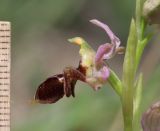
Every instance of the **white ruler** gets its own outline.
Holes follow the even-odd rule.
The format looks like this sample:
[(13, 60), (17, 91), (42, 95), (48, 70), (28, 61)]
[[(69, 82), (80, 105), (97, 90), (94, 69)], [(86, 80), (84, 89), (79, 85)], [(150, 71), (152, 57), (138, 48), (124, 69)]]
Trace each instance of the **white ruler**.
[(10, 22), (0, 21), (0, 131), (10, 131), (10, 72), (11, 54), (10, 50), (11, 44), (10, 46), (11, 40), (11, 31)]

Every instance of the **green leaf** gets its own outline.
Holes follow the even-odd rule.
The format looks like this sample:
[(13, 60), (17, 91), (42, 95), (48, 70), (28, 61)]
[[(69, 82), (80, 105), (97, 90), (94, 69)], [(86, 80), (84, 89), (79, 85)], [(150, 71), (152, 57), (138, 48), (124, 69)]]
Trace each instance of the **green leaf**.
[(141, 115), (140, 117), (141, 112), (140, 108), (142, 96), (143, 81), (143, 77), (142, 72), (139, 76), (135, 86), (134, 102), (134, 118), (133, 123), (134, 127), (134, 131), (139, 131), (140, 129), (140, 119)]
[(135, 71), (137, 69), (142, 55), (145, 47), (146, 47), (147, 44), (150, 39), (151, 39), (152, 35), (153, 34), (149, 34), (149, 35), (145, 37), (142, 41), (138, 41), (136, 53), (136, 67)]

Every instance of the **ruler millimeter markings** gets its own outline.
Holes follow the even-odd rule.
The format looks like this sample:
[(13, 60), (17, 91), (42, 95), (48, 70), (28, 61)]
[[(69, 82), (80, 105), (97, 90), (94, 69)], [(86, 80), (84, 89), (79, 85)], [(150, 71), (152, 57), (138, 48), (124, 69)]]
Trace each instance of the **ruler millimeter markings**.
[(10, 22), (0, 21), (0, 131), (10, 131), (10, 72), (11, 54), (11, 48), (10, 50), (11, 44), (11, 27)]

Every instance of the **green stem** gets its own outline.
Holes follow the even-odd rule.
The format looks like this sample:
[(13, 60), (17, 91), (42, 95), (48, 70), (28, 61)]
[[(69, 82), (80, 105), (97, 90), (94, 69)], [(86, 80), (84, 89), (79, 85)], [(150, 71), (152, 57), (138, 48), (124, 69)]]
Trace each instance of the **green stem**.
[(124, 61), (123, 67), (123, 71), (122, 84), (123, 82), (122, 99), (123, 113), (124, 121), (124, 131), (133, 131), (132, 123), (133, 121), (133, 99), (134, 87), (135, 69), (135, 63), (136, 59), (135, 55), (137, 43), (137, 35), (136, 26), (134, 21), (132, 18), (130, 29), (129, 35), (127, 43), (126, 51)]
[(111, 86), (120, 97), (121, 99), (122, 93), (122, 82), (121, 81), (115, 73), (110, 69), (110, 75), (108, 79), (108, 81)]

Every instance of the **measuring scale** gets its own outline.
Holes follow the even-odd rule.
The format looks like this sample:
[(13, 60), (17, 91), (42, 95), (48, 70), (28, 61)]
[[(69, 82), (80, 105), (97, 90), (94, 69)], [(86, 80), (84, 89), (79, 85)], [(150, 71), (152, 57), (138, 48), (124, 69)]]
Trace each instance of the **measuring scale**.
[(10, 131), (10, 70), (11, 56), (10, 52), (11, 34), (10, 22), (0, 21), (0, 131)]

